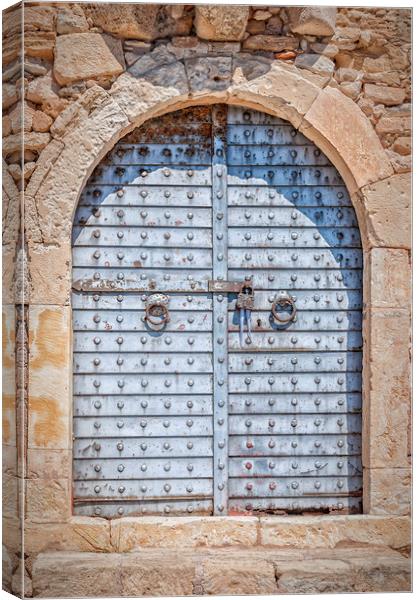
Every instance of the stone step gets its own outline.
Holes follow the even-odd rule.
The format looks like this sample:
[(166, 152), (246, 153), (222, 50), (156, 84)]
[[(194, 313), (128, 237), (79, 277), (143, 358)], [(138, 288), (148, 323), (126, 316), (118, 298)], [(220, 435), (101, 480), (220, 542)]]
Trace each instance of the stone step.
[(146, 549), (130, 553), (90, 553), (68, 552), (40, 553), (33, 564), (33, 596), (38, 597), (119, 597), (213, 595), (234, 595), (295, 593), (396, 592), (411, 590), (410, 559), (384, 546), (349, 546), (330, 549), (307, 550), (287, 548), (216, 548), (202, 550)]

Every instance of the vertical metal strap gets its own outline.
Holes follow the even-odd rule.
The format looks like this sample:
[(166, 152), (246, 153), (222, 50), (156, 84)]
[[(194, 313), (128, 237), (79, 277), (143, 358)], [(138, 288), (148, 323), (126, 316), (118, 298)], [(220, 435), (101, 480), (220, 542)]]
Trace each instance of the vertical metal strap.
[[(214, 515), (227, 515), (228, 501), (228, 309), (228, 297), (226, 293), (214, 293), (213, 300), (213, 319), (214, 403), (214, 437), (213, 441), (214, 447), (213, 455), (214, 459)], [(213, 238), (213, 279), (218, 280), (227, 280), (227, 250), (228, 246), (227, 215), (227, 180), (226, 157), (226, 126), (227, 106), (214, 106), (212, 112), (213, 136), (212, 181)]]

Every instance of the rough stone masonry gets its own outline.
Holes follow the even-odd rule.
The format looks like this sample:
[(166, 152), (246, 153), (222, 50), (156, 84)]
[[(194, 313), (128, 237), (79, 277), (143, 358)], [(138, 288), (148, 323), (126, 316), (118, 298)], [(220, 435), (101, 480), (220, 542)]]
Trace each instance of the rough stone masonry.
[[(3, 304), (4, 319), (3, 490), (3, 580), (5, 589), (26, 597), (74, 595), (169, 595), (301, 593), (359, 591), (398, 591), (410, 589), (410, 449), (409, 352), (410, 223), (408, 189), (411, 167), (411, 13), (410, 9), (303, 7), (25, 2), (3, 12)], [(290, 116), (312, 101), (311, 95), (322, 89), (321, 114), (311, 113), (311, 124), (325, 120), (324, 111), (333, 116), (334, 99), (341, 95), (360, 109), (380, 141), (375, 170), (363, 155), (359, 153), (357, 186), (365, 191), (364, 218), (371, 238), (363, 241), (366, 251), (365, 294), (370, 307), (365, 325), (370, 332), (365, 375), (372, 383), (375, 404), (366, 416), (366, 433), (378, 441), (366, 455), (365, 484), (374, 500), (363, 515), (335, 516), (267, 517), (104, 519), (71, 516), (71, 450), (62, 380), (71, 367), (68, 285), (70, 256), (67, 245), (70, 206), (55, 206), (51, 198), (59, 197), (59, 188), (44, 183), (67, 156), (85, 123), (90, 124), (78, 151), (83, 158), (103, 137), (104, 154), (114, 133), (130, 126), (141, 104), (151, 103), (145, 92), (139, 101), (130, 83), (133, 78), (146, 81), (151, 95), (171, 87), (196, 99), (209, 89), (215, 96), (238, 79), (257, 81), (274, 64), (278, 81), (299, 74), (297, 92), (287, 108)], [(347, 122), (343, 134), (345, 148), (358, 148), (359, 129)], [(70, 178), (72, 167), (67, 165), (68, 178), (54, 182), (76, 196), (83, 182)], [(19, 242), (21, 193), (25, 192), (25, 245)], [(21, 302), (22, 280), (31, 306), (30, 314), (14, 307)], [(24, 509), (26, 545), (22, 556), (20, 515)], [(270, 94), (268, 79), (262, 93)]]

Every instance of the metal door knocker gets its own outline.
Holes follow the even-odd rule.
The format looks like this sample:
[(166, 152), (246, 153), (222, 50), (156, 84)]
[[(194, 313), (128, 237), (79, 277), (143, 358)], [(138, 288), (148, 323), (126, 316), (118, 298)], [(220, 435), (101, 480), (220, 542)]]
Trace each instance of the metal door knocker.
[(251, 344), (251, 313), (254, 307), (254, 290), (250, 282), (244, 282), (237, 296), (236, 307), (239, 311), (239, 324), (240, 328), (239, 332), (240, 338), (240, 345), (243, 346), (244, 336), (244, 326), (246, 321), (247, 327), (247, 339)]
[[(296, 315), (297, 310), (294, 301), (288, 293), (284, 291), (280, 291), (276, 296), (271, 306), (271, 311), (274, 319), (280, 324), (285, 324), (293, 321)], [(285, 317), (281, 316), (280, 312), (276, 309), (279, 305), (283, 309), (289, 306), (291, 307), (291, 313), (286, 313)]]
[(168, 308), (169, 298), (167, 295), (159, 293), (149, 295), (146, 301), (145, 312), (145, 320), (152, 325), (161, 327), (165, 325), (170, 322), (170, 316)]

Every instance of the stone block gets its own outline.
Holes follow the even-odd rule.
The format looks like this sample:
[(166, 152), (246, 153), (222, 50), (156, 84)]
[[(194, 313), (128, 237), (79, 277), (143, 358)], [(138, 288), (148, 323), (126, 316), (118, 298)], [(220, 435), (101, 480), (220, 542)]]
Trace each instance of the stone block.
[(402, 136), (398, 138), (397, 138), (394, 143), (392, 147), (393, 150), (397, 153), (403, 155), (409, 155), (411, 154), (412, 146), (412, 138), (409, 136)]
[(381, 180), (393, 174), (393, 169), (368, 119), (353, 101), (334, 88), (329, 87), (321, 91), (305, 116), (300, 131), (320, 147), (339, 170), (349, 190), (354, 192), (365, 185)]
[(15, 305), (3, 305), (2, 316), (2, 424), (3, 444), (7, 444), (12, 446), (16, 446), (16, 382), (15, 378), (16, 374), (15, 369)]
[(187, 76), (191, 93), (195, 96), (201, 94), (206, 94), (227, 89), (230, 86), (232, 74), (232, 58), (230, 57), (206, 57), (185, 59), (185, 63)]
[(249, 14), (249, 6), (227, 5), (197, 5), (195, 8), (195, 19), (194, 23), (197, 35), (202, 39), (213, 41), (240, 41), (244, 36)]
[(295, 62), (295, 66), (300, 68), (309, 70), (313, 73), (330, 77), (334, 73), (335, 65), (333, 61), (325, 56), (321, 56), (317, 54), (302, 54), (297, 56)]
[(120, 574), (120, 567), (121, 559), (119, 555), (115, 554), (104, 555), (92, 553), (85, 553), (80, 561), (80, 554), (73, 554), (69, 552), (45, 553), (35, 559), (32, 570), (33, 580), (33, 592), (34, 596), (58, 598), (99, 596), (100, 597), (118, 597), (122, 595), (122, 584)]
[(409, 517), (389, 516), (365, 515), (317, 516), (302, 516), (282, 517), (276, 516), (260, 518), (260, 544), (267, 546), (301, 549), (350, 547), (356, 544), (365, 544), (385, 546), (395, 549), (404, 547), (411, 543), (411, 523)]
[(32, 582), (30, 577), (28, 573), (23, 560), (21, 560), (17, 568), (12, 577), (11, 586), (12, 593), (17, 596), (23, 598), (31, 598), (33, 593)]
[(399, 116), (395, 114), (391, 115), (387, 116), (382, 116), (378, 122), (376, 126), (376, 131), (378, 135), (396, 134), (397, 135), (410, 135), (412, 126), (411, 119), (409, 116)]
[(80, 33), (88, 31), (89, 27), (81, 5), (73, 4), (71, 6), (67, 5), (62, 5), (57, 7), (58, 13), (57, 12), (56, 28), (58, 34), (65, 34)]
[(365, 269), (364, 279), (366, 283), (365, 288), (365, 299), (366, 307), (379, 308), (399, 308), (408, 309), (411, 302), (411, 288), (412, 284), (411, 259), (409, 251), (404, 249), (382, 248), (375, 247), (370, 249), (365, 255), (364, 269)]
[(72, 465), (72, 450), (37, 449), (28, 448), (27, 455), (26, 477), (29, 479), (42, 479), (61, 480), (65, 478), (70, 479), (72, 475), (71, 471)]
[(254, 517), (144, 517), (137, 518), (132, 517), (111, 520), (111, 534), (112, 542), (117, 552), (126, 552), (137, 551), (144, 547), (159, 547), (163, 548), (176, 547), (181, 548), (215, 546), (251, 546), (257, 543), (258, 518)]
[(71, 249), (70, 245), (55, 246), (47, 246), (41, 243), (36, 243), (28, 242), (29, 291), (28, 290), (31, 303), (36, 304), (69, 305), (70, 301), (71, 287)]
[(411, 512), (411, 468), (365, 468), (363, 476), (364, 478), (364, 497), (365, 495), (364, 509), (369, 513), (375, 515), (409, 515)]
[(364, 328), (365, 336), (364, 359), (365, 365), (364, 376), (368, 384), (365, 389), (363, 411), (363, 464), (368, 467), (405, 467), (409, 464), (408, 453), (408, 421), (410, 410), (410, 317), (408, 308), (400, 309), (382, 309), (372, 308), (364, 312)]
[(122, 596), (188, 596), (193, 595), (197, 569), (195, 560), (192, 554), (182, 551), (180, 561), (177, 552), (166, 552), (160, 550), (155, 552), (146, 551), (125, 555), (120, 555), (121, 565), (120, 577), (122, 585)]
[(4, 517), (8, 517), (17, 518), (19, 515), (19, 493), (21, 489), (21, 481), (16, 476), (3, 473), (2, 480), (2, 512)]
[(364, 87), (364, 94), (366, 98), (370, 98), (374, 102), (378, 104), (383, 104), (387, 106), (392, 106), (402, 104), (406, 96), (406, 92), (403, 88), (399, 88), (380, 85), (377, 85), (366, 83)]
[[(111, 78), (118, 75), (123, 72), (124, 66), (117, 59), (103, 36), (96, 33), (75, 33), (58, 37), (55, 50), (54, 71), (54, 76), (59, 84), (63, 85), (86, 79), (107, 78)], [(122, 47), (120, 47), (120, 53), (122, 53)]]
[(26, 510), (25, 515), (28, 520), (39, 523), (51, 523), (56, 522), (61, 523), (67, 521), (71, 515), (72, 502), (71, 493), (71, 478), (63, 479), (53, 479), (35, 478), (26, 481), (26, 491), (25, 498)]
[[(319, 94), (321, 89), (318, 84), (318, 76), (306, 71), (299, 70), (295, 66), (278, 61), (272, 63), (270, 69), (262, 75), (248, 81), (244, 75), (247, 63), (251, 70), (254, 58), (249, 56), (248, 60), (243, 56), (240, 65), (234, 58), (233, 81), (230, 91), (231, 100), (236, 104), (253, 105), (257, 110), (262, 102), (263, 107), (280, 117), (291, 122), (297, 128), (300, 124), (304, 114), (308, 111)], [(265, 62), (261, 61), (256, 68), (265, 69)], [(319, 83), (325, 85), (327, 79), (319, 76)]]
[(86, 17), (90, 18), (95, 26), (100, 28), (104, 31), (120, 38), (135, 39), (146, 41), (151, 41), (161, 38), (189, 35), (192, 25), (192, 17), (187, 14), (174, 18), (172, 14), (170, 5), (154, 4), (127, 4), (111, 4), (104, 6), (97, 4), (89, 4), (82, 7)]
[(371, 246), (383, 246), (391, 248), (411, 248), (411, 174), (398, 174), (361, 188), (367, 223), (367, 239), (363, 239), (363, 244)]
[(23, 143), (25, 150), (34, 151), (38, 153), (44, 148), (46, 147), (50, 140), (50, 133), (24, 132), (24, 134), (15, 134), (3, 139), (3, 154), (6, 158), (12, 154), (20, 151)]
[(364, 548), (342, 548), (332, 554), (313, 552), (306, 552), (300, 561), (274, 560), (275, 568), (275, 574), (279, 593), (307, 594), (334, 593), (400, 591), (408, 591), (410, 587), (410, 565), (408, 560), (398, 553), (374, 547)]
[(50, 61), (54, 60), (54, 51), (56, 39), (56, 32), (42, 32), (38, 31), (36, 32), (27, 32), (24, 36), (24, 53), (25, 57), (30, 57), (44, 59)]
[(32, 448), (43, 448), (66, 449), (71, 448), (71, 416), (72, 412), (71, 385), (71, 315), (69, 307), (47, 306), (30, 306), (29, 311), (29, 379), (28, 383), (29, 395), (28, 418), (28, 446)]
[[(170, 107), (174, 110), (181, 105), (181, 101), (185, 101), (188, 96), (187, 79), (184, 87), (182, 82), (180, 89), (170, 83), (170, 71), (171, 65), (169, 65), (161, 79), (161, 85), (155, 85), (144, 78), (138, 79), (128, 73), (121, 75), (111, 88), (110, 93), (113, 98), (128, 117), (131, 122), (137, 125), (157, 113), (158, 108), (162, 109)], [(158, 70), (157, 69), (153, 71), (154, 76)]]
[(268, 52), (280, 52), (284, 50), (294, 50), (299, 48), (299, 39), (295, 37), (267, 35), (260, 34), (248, 37), (243, 43), (243, 50), (250, 50)]
[(201, 583), (204, 595), (261, 595), (277, 593), (277, 589), (274, 568), (270, 561), (264, 560), (261, 552), (256, 556), (247, 556), (243, 553), (229, 555), (224, 553), (219, 556), (205, 557), (201, 562)]
[(287, 8), (287, 12), (289, 17), (289, 24), (291, 31), (299, 34), (316, 36), (320, 37), (333, 35), (335, 28), (337, 9), (334, 7), (320, 7), (310, 6), (301, 8)]
[(60, 551), (90, 553), (88, 552), (101, 553), (110, 553), (115, 551), (110, 542), (110, 525), (108, 520), (96, 517), (72, 517), (65, 522), (43, 523), (25, 521), (25, 551), (32, 554), (38, 554), (44, 552)]

